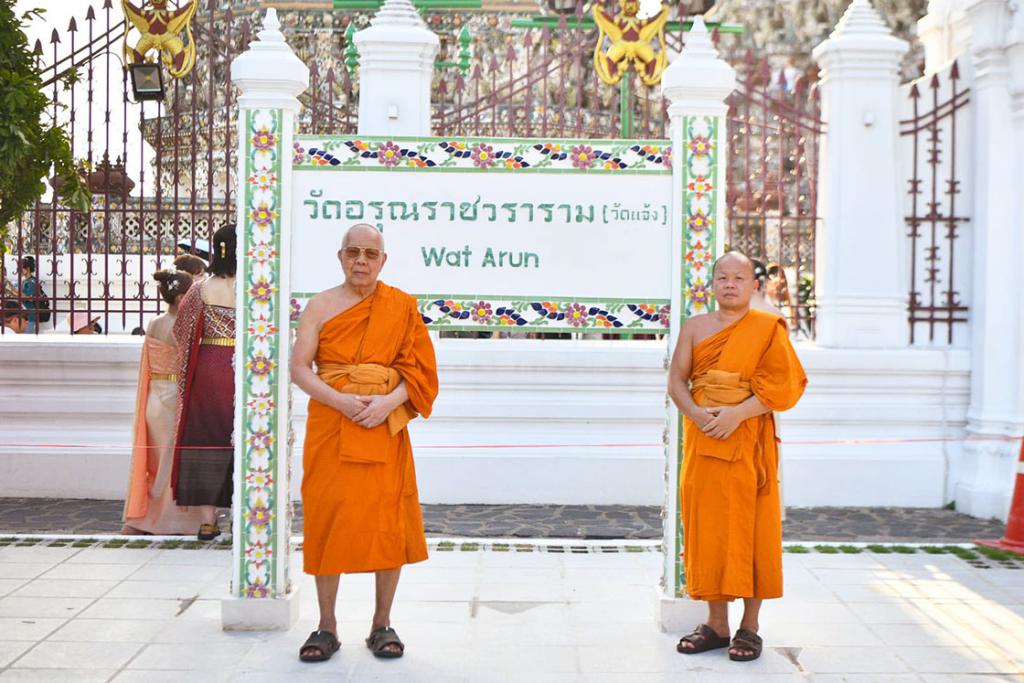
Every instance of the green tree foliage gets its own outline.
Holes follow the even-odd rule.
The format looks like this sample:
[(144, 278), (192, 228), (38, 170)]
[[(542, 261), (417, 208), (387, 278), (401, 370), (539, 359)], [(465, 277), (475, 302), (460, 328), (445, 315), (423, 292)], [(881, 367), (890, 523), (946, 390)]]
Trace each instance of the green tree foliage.
[[(60, 196), (67, 206), (84, 210), (88, 207), (88, 195), (77, 172), (69, 143), (64, 131), (52, 119), (51, 103), (42, 90), (41, 72), (29, 47), (26, 35), (21, 29), (21, 23), (42, 14), (42, 10), (34, 10), (17, 17), (14, 11), (15, 0), (0, 0), (0, 254), (7, 243), (8, 226), (46, 192), (45, 180), (52, 170), (65, 181)], [(76, 74), (69, 70), (62, 79), (66, 88), (73, 83)]]

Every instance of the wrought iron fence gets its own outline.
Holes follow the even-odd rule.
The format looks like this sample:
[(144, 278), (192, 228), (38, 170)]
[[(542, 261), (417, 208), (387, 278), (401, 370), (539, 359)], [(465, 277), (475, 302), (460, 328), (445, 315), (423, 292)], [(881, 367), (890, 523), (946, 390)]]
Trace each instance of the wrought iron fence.
[(744, 51), (739, 59), (733, 52), (730, 59), (737, 70), (739, 88), (730, 96), (727, 126), (730, 144), (728, 163), (726, 244), (764, 262), (768, 272), (765, 295), (785, 316), (791, 330), (800, 336), (813, 338), (816, 304), (814, 297), (815, 235), (820, 221), (817, 204), (818, 157), (819, 139), (823, 133), (815, 70), (774, 70), (766, 60), (756, 59), (752, 52)]
[(968, 307), (962, 292), (967, 279), (962, 276), (967, 264), (959, 262), (966, 256), (956, 249), (960, 233), (969, 222), (963, 179), (965, 129), (969, 90), (961, 85), (958, 65), (955, 61), (948, 70), (912, 82), (907, 90), (907, 117), (900, 122), (900, 133), (904, 143), (904, 159), (908, 161), (906, 213), (910, 258), (910, 282), (908, 308), (911, 343), (934, 343), (955, 344), (957, 330), (966, 330)]
[[(53, 106), (53, 115), (68, 131), (94, 199), (90, 211), (78, 212), (45, 198), (11, 226), (11, 253), (4, 258), (4, 300), (32, 306), (22, 293), (27, 276), (19, 266), (23, 256), (33, 256), (39, 281), (49, 298), (52, 318), (41, 330), (57, 328), (77, 309), (98, 317), (105, 331), (129, 331), (163, 308), (150, 275), (182, 249), (190, 251), (234, 218), (236, 105), (229, 75), (230, 61), (247, 46), (260, 19), (258, 7), (236, 12), (216, 0), (204, 0), (192, 24), (198, 52), (195, 69), (183, 80), (171, 80), (163, 103), (135, 103), (117, 55), (126, 25), (111, 0), (104, 0), (98, 13), (91, 6), (63, 32), (54, 30), (45, 57), (42, 44), (36, 46)], [(433, 90), (435, 134), (442, 135), (664, 139), (669, 136), (666, 106), (658, 88), (629, 77), (621, 88), (601, 83), (591, 64), (597, 33), (578, 2), (573, 13), (545, 17), (453, 10), (424, 9), (427, 24), (442, 37)], [(772, 294), (797, 330), (813, 335), (813, 247), (816, 222), (817, 139), (821, 132), (813, 74), (777, 76), (778, 67), (739, 49), (737, 36), (715, 33), (715, 41), (739, 71), (741, 86), (730, 99), (727, 243), (779, 266)], [(372, 9), (328, 10), (307, 8), (280, 13), (289, 44), (310, 67), (310, 87), (300, 98), (299, 130), (318, 133), (354, 133), (357, 127), (358, 61), (352, 34), (369, 23)], [(685, 19), (680, 13), (669, 26), (665, 41), (670, 51), (683, 48)], [(60, 76), (71, 68), (80, 75), (67, 91), (59, 89)]]

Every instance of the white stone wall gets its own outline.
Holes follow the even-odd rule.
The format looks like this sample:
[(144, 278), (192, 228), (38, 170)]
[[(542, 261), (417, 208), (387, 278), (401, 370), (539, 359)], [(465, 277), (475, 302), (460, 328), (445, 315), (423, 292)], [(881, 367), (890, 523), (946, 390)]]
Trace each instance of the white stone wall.
[[(421, 499), (430, 503), (663, 504), (665, 455), (661, 446), (597, 448), (589, 444), (661, 444), (664, 426), (665, 348), (656, 342), (441, 340), (438, 346), (442, 387), (433, 418), (413, 425)], [(788, 505), (891, 505), (937, 507), (948, 502), (960, 463), (960, 444), (954, 441), (846, 444), (818, 442), (870, 439), (955, 439), (963, 435), (969, 383), (967, 353), (959, 350), (845, 351), (802, 345), (798, 347), (811, 381), (802, 405), (782, 418), (785, 494)], [(125, 488), (140, 339), (121, 337), (34, 340), (8, 337), (0, 341), (0, 444), (0, 496), (121, 497)], [(296, 443), (301, 446), (306, 400), (295, 393)], [(296, 447), (291, 491), (297, 497), (302, 452)]]

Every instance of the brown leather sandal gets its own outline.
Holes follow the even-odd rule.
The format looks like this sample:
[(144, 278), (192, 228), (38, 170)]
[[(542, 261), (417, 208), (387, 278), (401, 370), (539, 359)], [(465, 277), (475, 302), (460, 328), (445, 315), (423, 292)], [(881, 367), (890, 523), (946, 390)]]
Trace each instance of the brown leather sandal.
[(202, 523), (197, 534), (197, 539), (200, 541), (210, 541), (218, 537), (221, 532), (219, 528), (216, 524), (210, 524)]
[(324, 630), (316, 630), (311, 633), (309, 637), (300, 648), (299, 655), (300, 660), (306, 662), (316, 662), (325, 661), (331, 658), (340, 648), (340, 642), (335, 634)]
[[(711, 627), (706, 624), (701, 624), (696, 627), (692, 633), (682, 637), (677, 645), (677, 652), (684, 654), (696, 654), (730, 646), (730, 641), (728, 636), (719, 636)], [(692, 647), (687, 647), (683, 645), (684, 642), (692, 644)]]
[[(376, 658), (399, 658), (403, 656), (405, 647), (403, 642), (399, 638), (394, 629), (390, 627), (381, 627), (372, 631), (370, 635), (366, 640), (366, 644)], [(390, 644), (396, 646), (397, 650), (393, 649), (389, 649)]]
[[(759, 635), (747, 629), (740, 628), (737, 631), (730, 644), (729, 658), (733, 661), (752, 661), (758, 659), (761, 655), (763, 647), (763, 640)], [(738, 654), (731, 651), (734, 650), (748, 650), (752, 654)]]

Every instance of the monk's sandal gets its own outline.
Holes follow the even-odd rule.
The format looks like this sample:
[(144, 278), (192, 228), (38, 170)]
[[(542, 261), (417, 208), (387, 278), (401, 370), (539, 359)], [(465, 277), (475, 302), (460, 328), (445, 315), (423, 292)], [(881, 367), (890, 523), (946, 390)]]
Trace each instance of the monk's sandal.
[[(404, 652), (404, 644), (400, 639), (394, 629), (390, 627), (382, 627), (372, 631), (366, 640), (366, 644), (376, 658), (399, 658), (403, 656)], [(389, 644), (397, 646), (398, 650), (388, 649)]]
[[(331, 658), (336, 651), (340, 648), (340, 642), (335, 634), (324, 630), (316, 630), (311, 633), (309, 637), (301, 647), (299, 653), (300, 660), (306, 662), (316, 662), (325, 661)], [(307, 653), (307, 650), (315, 650), (315, 653)]]
[[(729, 657), (732, 661), (752, 661), (757, 659), (761, 656), (763, 645), (763, 640), (759, 635), (747, 629), (739, 628), (731, 641)], [(740, 654), (732, 652), (731, 650), (745, 650), (750, 652), (750, 654)]]
[[(677, 645), (677, 652), (684, 654), (696, 654), (726, 647), (728, 647), (730, 643), (728, 636), (719, 636), (711, 627), (706, 624), (701, 624), (696, 627), (692, 633), (682, 637)], [(685, 646), (684, 643), (690, 643), (692, 647)]]

